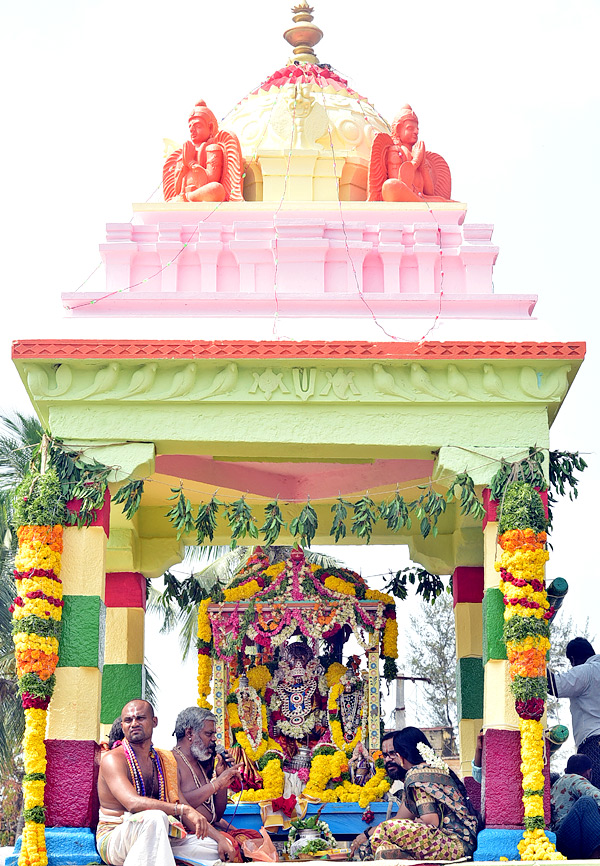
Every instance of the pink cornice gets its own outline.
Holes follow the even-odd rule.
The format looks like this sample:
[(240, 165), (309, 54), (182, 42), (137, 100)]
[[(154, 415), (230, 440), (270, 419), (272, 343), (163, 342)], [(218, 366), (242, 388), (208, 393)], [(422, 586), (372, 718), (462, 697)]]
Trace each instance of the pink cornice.
[(254, 341), (108, 340), (31, 339), (14, 341), (12, 345), (12, 359), (17, 360), (118, 359), (142, 360), (147, 359), (169, 360), (194, 359), (313, 359), (350, 360), (397, 359), (401, 360), (418, 359), (442, 360), (491, 359), (513, 360), (558, 359), (584, 360), (586, 346), (584, 342), (560, 342), (434, 341), (422, 342), (312, 341)]
[(390, 208), (379, 202), (312, 203), (317, 209), (296, 204), (280, 211), (269, 202), (245, 203), (231, 207), (226, 202), (221, 209), (185, 208), (182, 203), (137, 209), (136, 222), (107, 224), (106, 240), (99, 247), (105, 265), (106, 287), (102, 290), (64, 293), (63, 305), (74, 316), (271, 316), (276, 294), (280, 314), (292, 316), (338, 318), (379, 316), (409, 318), (526, 319), (531, 316), (538, 297), (530, 294), (494, 294), (492, 275), (499, 248), (492, 242), (493, 225), (465, 223), (466, 205), (447, 201), (428, 207), (420, 203)]
[(251, 294), (247, 296), (225, 292), (195, 294), (186, 292), (158, 293), (135, 291), (117, 293), (111, 294), (101, 292), (75, 293), (62, 293), (63, 306), (77, 317), (141, 317), (175, 317), (179, 316), (222, 317), (234, 315), (247, 317), (272, 316), (276, 308), (280, 316), (291, 317), (363, 318), (371, 312), (379, 317), (394, 319), (407, 318), (432, 318), (438, 316), (448, 319), (516, 320), (531, 318), (538, 296), (521, 294), (467, 294), (405, 293), (394, 296), (383, 293), (370, 293), (365, 296), (355, 293), (330, 293), (309, 301), (301, 295), (278, 295), (276, 303), (273, 294)]

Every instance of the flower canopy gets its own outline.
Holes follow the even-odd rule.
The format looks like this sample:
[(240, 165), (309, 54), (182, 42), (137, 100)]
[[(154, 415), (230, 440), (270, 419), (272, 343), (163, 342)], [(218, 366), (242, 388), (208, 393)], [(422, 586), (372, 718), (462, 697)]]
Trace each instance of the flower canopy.
[(363, 650), (381, 643), (381, 654), (386, 663), (385, 675), (391, 679), (396, 673), (394, 660), (397, 656), (397, 630), (394, 599), (390, 596), (369, 588), (363, 578), (355, 572), (341, 568), (324, 568), (307, 563), (301, 549), (293, 549), (288, 560), (270, 564), (268, 553), (258, 546), (242, 569), (224, 590), (224, 601), (206, 605), (204, 615), (208, 620), (204, 625), (203, 634), (208, 644), (208, 625), (212, 636), (214, 656), (231, 664), (240, 653), (260, 654), (271, 653), (299, 633), (309, 640), (329, 640), (348, 625)]

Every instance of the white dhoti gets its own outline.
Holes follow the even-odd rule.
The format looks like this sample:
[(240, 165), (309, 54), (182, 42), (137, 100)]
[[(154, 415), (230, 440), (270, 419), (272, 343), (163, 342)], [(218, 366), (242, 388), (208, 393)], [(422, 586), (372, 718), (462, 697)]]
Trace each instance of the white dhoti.
[(167, 815), (159, 810), (146, 810), (134, 814), (125, 812), (122, 821), (100, 814), (96, 840), (99, 853), (105, 863), (115, 866), (174, 866), (176, 858), (191, 864), (205, 864), (211, 866), (218, 858), (218, 846), (216, 841), (209, 837), (199, 839), (191, 833), (184, 839), (169, 838), (169, 823)]

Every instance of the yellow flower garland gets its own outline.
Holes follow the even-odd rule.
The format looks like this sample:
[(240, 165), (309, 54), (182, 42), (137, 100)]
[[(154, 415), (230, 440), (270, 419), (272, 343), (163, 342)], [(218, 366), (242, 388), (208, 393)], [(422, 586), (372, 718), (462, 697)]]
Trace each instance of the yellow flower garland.
[(385, 623), (383, 638), (382, 655), (395, 659), (398, 657), (397, 643), (398, 633), (398, 628), (396, 619), (388, 618)]
[(394, 597), (388, 594), (372, 589), (367, 589), (365, 593), (365, 598), (369, 600), (375, 600), (383, 602), (387, 605), (395, 605), (395, 601)]
[(197, 704), (199, 707), (211, 710), (213, 706), (208, 702), (207, 698), (211, 691), (212, 666), (212, 659), (208, 654), (198, 653), (198, 674), (197, 678), (198, 688), (198, 695)]
[(338, 593), (350, 596), (356, 596), (356, 590), (353, 584), (338, 577), (333, 576), (329, 576), (325, 578), (324, 584), (326, 588)]
[(224, 597), (226, 602), (233, 602), (244, 599), (248, 599), (254, 596), (260, 591), (260, 587), (257, 581), (254, 579), (231, 589), (224, 589)]
[(390, 782), (386, 777), (385, 768), (377, 768), (373, 777), (362, 787), (347, 781), (343, 782), (342, 785), (335, 789), (340, 802), (357, 802), (361, 808), (366, 808), (371, 802), (380, 801), (390, 788)]
[(263, 695), (266, 687), (272, 678), (271, 673), (266, 665), (258, 665), (248, 669), (246, 673), (250, 686), (254, 688)]
[(212, 638), (212, 633), (210, 620), (208, 614), (208, 608), (212, 601), (210, 597), (208, 597), (200, 602), (198, 610), (197, 629), (197, 637), (208, 644)]
[[(17, 529), (19, 545), (14, 567), (23, 577), (17, 575), (16, 586), (21, 603), (14, 606), (13, 621), (17, 623), (25, 617), (31, 617), (46, 622), (50, 620), (58, 623), (62, 617), (62, 606), (47, 599), (62, 600), (62, 584), (59, 579), (63, 538), (63, 526), (22, 526)], [(36, 706), (27, 706), (24, 693), (25, 730), (23, 740), (23, 755), (25, 775), (23, 782), (23, 792), (25, 816), (21, 850), (18, 861), (19, 866), (48, 866), (45, 838), (45, 824), (35, 817), (44, 808), (45, 796), (46, 749), (45, 744), (47, 709)], [(48, 681), (57, 664), (59, 642), (56, 637), (17, 631), (13, 636), (18, 675), (33, 673), (41, 683)], [(35, 574), (36, 570), (51, 571), (53, 575)], [(31, 702), (42, 700), (34, 695), (27, 698)], [(49, 598), (29, 597), (39, 592)], [(39, 774), (43, 778), (30, 778)], [(27, 810), (35, 811), (28, 816)]]
[[(512, 549), (504, 542), (511, 531), (501, 537), (499, 542), (504, 549), (500, 558), (495, 564), (495, 569), (501, 573), (504, 569), (512, 579), (500, 579), (500, 588), (505, 600), (504, 621), (508, 622), (515, 617), (542, 619), (550, 606), (546, 595), (544, 568), (549, 556), (548, 552), (540, 546), (534, 547), (523, 538), (522, 546)], [(523, 717), (529, 713), (517, 707), (520, 717), (521, 766), (524, 814), (526, 827), (544, 821), (544, 741), (543, 724), (539, 719)], [(544, 657), (551, 643), (545, 635), (527, 635), (522, 640), (506, 640), (507, 653), (510, 663), (511, 677), (543, 676), (545, 667)], [(553, 861), (567, 859), (559, 853), (542, 828), (538, 827), (534, 829), (525, 829), (518, 847), (521, 860)], [(509, 602), (521, 599), (536, 603), (538, 607), (533, 608)], [(532, 582), (537, 581), (535, 589)], [(522, 583), (519, 587), (515, 582)]]
[(544, 830), (540, 829), (524, 830), (523, 838), (518, 844), (518, 849), (522, 861), (548, 861), (565, 860), (568, 859), (556, 850), (554, 845), (548, 838)]
[(326, 674), (326, 679), (328, 688), (331, 688), (340, 681), (341, 677), (347, 672), (347, 668), (344, 665), (334, 661), (328, 668)]
[(272, 800), (282, 796), (284, 787), (284, 775), (280, 759), (270, 759), (261, 772), (263, 783), (263, 788), (258, 790), (245, 790), (242, 794), (240, 800), (243, 802), (255, 803), (265, 800)]
[(277, 577), (284, 569), (286, 564), (284, 560), (271, 565), (264, 570), (263, 574), (271, 578)]
[(332, 755), (317, 755), (312, 759), (309, 780), (303, 792), (304, 796), (323, 802), (358, 802), (361, 808), (365, 808), (372, 802), (381, 800), (390, 787), (390, 782), (385, 776), (385, 768), (378, 768), (372, 778), (363, 787), (345, 781), (333, 788), (325, 788), (329, 781), (333, 778), (337, 778), (348, 770), (348, 760), (345, 752), (337, 751)]

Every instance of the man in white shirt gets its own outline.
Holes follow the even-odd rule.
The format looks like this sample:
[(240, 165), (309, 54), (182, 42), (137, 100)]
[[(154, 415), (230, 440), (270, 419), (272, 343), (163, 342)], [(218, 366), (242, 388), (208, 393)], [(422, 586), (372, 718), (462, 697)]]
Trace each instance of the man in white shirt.
[(567, 644), (566, 655), (573, 667), (570, 671), (553, 673), (548, 669), (548, 686), (550, 694), (560, 698), (569, 698), (572, 719), (573, 735), (578, 752), (589, 757), (592, 764), (592, 783), (600, 788), (600, 655), (596, 655), (591, 643), (586, 638), (576, 637)]

